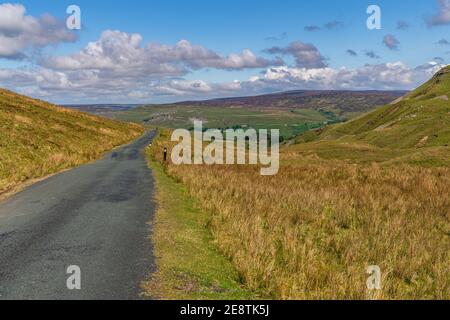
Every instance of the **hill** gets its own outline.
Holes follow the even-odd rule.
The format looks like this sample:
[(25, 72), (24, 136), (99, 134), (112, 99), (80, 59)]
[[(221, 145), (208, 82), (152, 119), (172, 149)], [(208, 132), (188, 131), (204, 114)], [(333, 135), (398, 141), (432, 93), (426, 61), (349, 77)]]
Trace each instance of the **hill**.
[(320, 128), (332, 123), (337, 123), (346, 121), (384, 104), (389, 103), (406, 93), (397, 91), (392, 92), (372, 91), (359, 92), (345, 91), (292, 91), (288, 92), (252, 97), (246, 97), (184, 102), (162, 105), (148, 105), (131, 109), (125, 112), (118, 112), (113, 115), (116, 119), (138, 122), (151, 125), (172, 128), (192, 128), (192, 119), (201, 119), (208, 128), (231, 128), (242, 127), (259, 129), (263, 128), (272, 129), (280, 129), (283, 139), (290, 139), (306, 131), (316, 128)]
[(103, 117), (110, 118), (114, 118), (114, 114), (118, 112), (125, 112), (140, 105), (126, 104), (122, 104), (118, 105), (114, 104), (84, 104), (82, 105), (63, 105), (64, 108), (72, 109), (91, 114)]
[(143, 133), (143, 129), (135, 124), (129, 124), (105, 119), (72, 110), (68, 110), (45, 102), (20, 95), (7, 90), (0, 89), (0, 194), (27, 180), (40, 177), (96, 159), (104, 152), (135, 138)]
[(423, 154), (433, 152), (439, 157), (448, 155), (450, 140), (450, 67), (446, 67), (440, 71), (429, 81), (412, 92), (397, 100), (374, 111), (361, 116), (346, 123), (336, 125), (315, 131), (309, 132), (296, 139), (296, 143), (307, 142), (315, 142), (300, 147), (304, 149), (317, 150), (323, 155), (326, 150), (341, 149), (339, 152), (353, 147), (358, 148), (364, 147), (367, 153), (383, 151), (386, 156), (389, 152), (398, 156), (407, 153)]
[(385, 105), (407, 93), (404, 91), (336, 91), (306, 90), (291, 91), (257, 96), (227, 98), (202, 101), (190, 101), (178, 103), (175, 105), (190, 105), (214, 107), (236, 107), (259, 108), (296, 108), (317, 110), (324, 109), (332, 109), (339, 110), (343, 112), (365, 112), (376, 106)]

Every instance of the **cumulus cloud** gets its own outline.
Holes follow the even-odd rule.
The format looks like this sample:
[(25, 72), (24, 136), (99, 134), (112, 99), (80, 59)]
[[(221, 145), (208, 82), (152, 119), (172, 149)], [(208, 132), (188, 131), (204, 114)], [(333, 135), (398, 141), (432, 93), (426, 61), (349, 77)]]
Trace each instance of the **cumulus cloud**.
[(40, 63), (47, 67), (60, 70), (73, 70), (94, 69), (110, 73), (134, 75), (179, 75), (187, 73), (191, 69), (212, 68), (230, 70), (238, 70), (250, 68), (261, 68), (273, 65), (279, 65), (283, 63), (280, 59), (270, 60), (258, 57), (249, 50), (245, 50), (239, 54), (234, 53), (227, 56), (222, 56), (215, 52), (202, 46), (192, 44), (186, 40), (180, 41), (173, 46), (169, 45), (152, 43), (144, 46), (142, 36), (138, 34), (130, 34), (118, 31), (107, 30), (103, 32), (99, 40), (90, 43), (81, 51), (73, 55), (43, 58)]
[(226, 95), (230, 93), (234, 94), (241, 91), (242, 88), (241, 83), (242, 82), (236, 81), (228, 83), (207, 83), (202, 80), (188, 80), (181, 79), (177, 80), (173, 80), (159, 83), (155, 85), (152, 85), (151, 89), (154, 94), (164, 96), (186, 96), (193, 97), (201, 95), (205, 95), (207, 96), (213, 94)]
[(267, 53), (273, 54), (292, 55), (295, 59), (297, 67), (314, 68), (318, 68), (326, 66), (325, 59), (321, 54), (317, 48), (312, 44), (304, 43), (300, 41), (297, 41), (292, 43), (286, 47), (273, 47), (266, 50)]
[(246, 81), (236, 81), (228, 83), (206, 83), (200, 80), (191, 81), (185, 80), (174, 80), (156, 84), (150, 90), (158, 96), (175, 96), (175, 99), (182, 100), (190, 98), (203, 98), (234, 96), (238, 95), (261, 94), (278, 91), (306, 89), (315, 90), (401, 90), (407, 90), (416, 87), (427, 80), (443, 66), (436, 62), (430, 62), (415, 68), (411, 68), (402, 62), (366, 65), (359, 68), (341, 68), (337, 69), (328, 67), (307, 69), (284, 66), (268, 68), (262, 75), (252, 77)]
[[(275, 46), (264, 51), (275, 58), (265, 58), (257, 56), (250, 50), (223, 55), (203, 46), (183, 40), (171, 45), (155, 43), (145, 44), (141, 35), (109, 30), (105, 30), (98, 40), (88, 43), (83, 49), (70, 55), (54, 56), (41, 56), (37, 63), (19, 68), (0, 68), (0, 87), (6, 87), (34, 97), (55, 101), (83, 103), (130, 102), (169, 102), (174, 100), (201, 99), (216, 97), (255, 94), (295, 89), (411, 89), (427, 79), (440, 68), (443, 61), (436, 56), (436, 61), (412, 68), (400, 62), (368, 65), (356, 69), (327, 67), (326, 59), (314, 45), (298, 41), (285, 46)], [(15, 59), (23, 57), (31, 51), (50, 45), (76, 40), (76, 35), (67, 30), (60, 21), (48, 15), (37, 18), (27, 15), (24, 6), (3, 3), (0, 7), (0, 57)], [(184, 76), (200, 69), (240, 70), (257, 68), (256, 75), (245, 81), (213, 83), (202, 80), (186, 80)], [(296, 66), (288, 66), (278, 55), (292, 57)], [(373, 51), (366, 51), (366, 55), (374, 59), (380, 59)], [(340, 26), (331, 24), (320, 28), (334, 30)], [(358, 54), (349, 48), (346, 52), (353, 57)], [(283, 33), (277, 39), (283, 38)]]
[(400, 43), (398, 39), (393, 35), (391, 34), (387, 34), (383, 39), (383, 44), (388, 48), (391, 50), (397, 50)]
[(437, 42), (439, 45), (443, 45), (445, 46), (450, 45), (450, 42), (446, 39), (442, 39)]
[(81, 101), (86, 98), (90, 101), (122, 101), (127, 97), (131, 100), (151, 100), (152, 96), (169, 95), (180, 96), (184, 94), (203, 95), (213, 91), (226, 92), (237, 89), (238, 83), (217, 84), (213, 86), (200, 80), (196, 81), (188, 81), (181, 78), (194, 70), (211, 68), (226, 70), (239, 70), (251, 68), (265, 68), (269, 66), (276, 66), (284, 64), (281, 58), (270, 60), (258, 57), (249, 50), (245, 50), (240, 53), (234, 53), (224, 56), (202, 46), (193, 44), (185, 40), (180, 41), (174, 45), (152, 44), (144, 45), (141, 35), (108, 30), (103, 33), (99, 40), (90, 43), (82, 50), (73, 54), (64, 56), (44, 56), (37, 60), (38, 64), (31, 68), (13, 69), (0, 69), (0, 86), (21, 90), (21, 92), (44, 98), (51, 96), (57, 99), (62, 99), (66, 96)]
[(64, 101), (70, 96), (70, 102), (84, 103), (115, 103), (134, 102), (138, 103), (151, 102), (166, 102), (243, 95), (260, 94), (279, 91), (304, 89), (325, 90), (379, 90), (412, 89), (424, 82), (444, 66), (438, 62), (434, 61), (412, 68), (401, 62), (370, 64), (357, 68), (304, 68), (281, 66), (267, 68), (262, 75), (252, 77), (246, 81), (238, 81), (219, 83), (211, 83), (201, 80), (188, 80), (180, 78), (168, 79), (147, 80), (128, 78), (103, 79), (97, 71), (56, 71), (41, 67), (29, 69), (0, 69), (0, 85), (9, 87), (28, 95), (45, 99)]
[(160, 83), (152, 87), (155, 94), (162, 95), (185, 95), (189, 93), (194, 93), (199, 94), (208, 93), (212, 91), (212, 86), (205, 82), (206, 81), (198, 80), (191, 81), (185, 80), (173, 80), (166, 83)]
[(311, 69), (301, 68), (277, 67), (269, 68), (263, 76), (246, 84), (242, 84), (245, 86), (260, 87), (270, 87), (275, 90), (305, 89), (323, 89), (358, 90), (377, 89), (381, 90), (402, 89), (412, 89), (427, 80), (444, 66), (436, 62), (430, 62), (415, 68), (411, 68), (407, 65), (401, 62), (392, 62), (394, 63), (373, 64), (354, 69), (344, 68), (336, 69), (328, 67)]
[(438, 3), (438, 12), (433, 15), (430, 17), (426, 18), (427, 26), (431, 27), (450, 24), (450, 0), (439, 0)]
[(206, 68), (211, 68), (233, 70), (237, 70), (249, 68), (260, 68), (272, 65), (278, 65), (284, 62), (280, 60), (269, 60), (255, 56), (252, 51), (247, 49), (239, 54), (231, 54), (225, 57), (220, 55), (209, 49), (207, 49), (199, 45), (194, 45), (186, 40), (182, 40), (174, 46), (161, 45), (157, 44), (152, 44), (146, 47), (146, 50), (149, 56), (156, 61), (171, 62), (182, 62), (195, 69)]
[(48, 14), (38, 18), (26, 14), (26, 10), (24, 6), (20, 4), (12, 4), (6, 3), (0, 5), (0, 58), (15, 59), (23, 59), (26, 55), (26, 50), (31, 49), (37, 49), (63, 42), (74, 42), (77, 38), (76, 34), (66, 29), (63, 22)]

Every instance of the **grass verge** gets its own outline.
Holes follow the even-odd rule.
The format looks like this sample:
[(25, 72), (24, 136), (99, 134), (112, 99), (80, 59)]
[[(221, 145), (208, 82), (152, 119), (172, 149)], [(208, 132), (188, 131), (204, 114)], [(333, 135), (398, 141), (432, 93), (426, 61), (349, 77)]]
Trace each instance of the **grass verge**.
[(158, 270), (154, 274), (151, 280), (143, 285), (145, 295), (159, 299), (180, 299), (184, 300), (211, 299), (217, 300), (230, 299), (256, 299), (257, 295), (244, 288), (241, 283), (239, 276), (230, 261), (220, 254), (215, 247), (212, 236), (207, 228), (210, 218), (209, 214), (196, 208), (192, 198), (187, 195), (187, 188), (165, 174), (163, 166), (155, 161), (149, 160), (149, 164), (153, 171), (157, 187), (156, 199), (159, 205), (153, 227), (153, 240), (155, 245), (154, 250), (157, 261)]

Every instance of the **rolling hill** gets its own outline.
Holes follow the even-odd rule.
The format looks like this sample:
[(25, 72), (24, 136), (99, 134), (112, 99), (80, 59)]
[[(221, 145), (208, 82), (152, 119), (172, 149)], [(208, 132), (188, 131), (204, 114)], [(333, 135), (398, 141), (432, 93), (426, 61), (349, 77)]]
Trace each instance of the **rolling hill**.
[(40, 177), (96, 159), (104, 152), (135, 138), (143, 133), (143, 129), (138, 125), (109, 120), (86, 114), (77, 111), (64, 109), (48, 103), (17, 94), (7, 90), (0, 89), (0, 194), (27, 180)]
[(113, 117), (122, 120), (138, 122), (149, 125), (173, 128), (192, 128), (192, 119), (201, 119), (208, 128), (216, 128), (251, 127), (257, 129), (265, 128), (272, 129), (280, 129), (283, 139), (289, 139), (311, 129), (323, 127), (328, 124), (346, 121), (384, 104), (389, 103), (405, 94), (405, 91), (366, 91), (362, 92), (354, 91), (293, 91), (259, 96), (230, 98), (201, 101), (192, 101), (161, 105), (147, 105), (120, 112), (114, 113)]
[(214, 107), (235, 107), (258, 108), (295, 108), (320, 110), (325, 108), (339, 110), (343, 112), (365, 112), (376, 106), (384, 105), (406, 94), (406, 91), (364, 91), (304, 90), (296, 90), (294, 91), (282, 92), (257, 96), (243, 97), (226, 98), (203, 101), (190, 101), (177, 103), (176, 105), (190, 105)]
[(450, 67), (446, 67), (440, 71), (429, 81), (412, 92), (397, 100), (374, 111), (361, 116), (348, 122), (309, 132), (299, 137), (295, 142), (313, 142), (301, 147), (319, 150), (345, 149), (366, 146), (366, 151), (378, 149), (386, 154), (390, 152), (405, 154), (406, 149), (413, 153), (437, 152), (440, 156), (448, 154), (450, 141)]

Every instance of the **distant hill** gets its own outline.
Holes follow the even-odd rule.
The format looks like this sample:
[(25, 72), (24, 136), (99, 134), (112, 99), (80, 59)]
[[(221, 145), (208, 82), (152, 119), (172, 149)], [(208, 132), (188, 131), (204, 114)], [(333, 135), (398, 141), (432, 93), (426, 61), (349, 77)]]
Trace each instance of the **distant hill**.
[(43, 101), (32, 99), (7, 90), (0, 89), (0, 194), (5, 191), (26, 180), (39, 177), (95, 159), (107, 150), (125, 143), (142, 134), (144, 130), (139, 126), (105, 119), (52, 105)]
[(63, 107), (80, 111), (104, 117), (112, 118), (116, 112), (124, 112), (132, 109), (140, 105), (137, 104), (84, 104), (82, 105), (63, 105)]
[(279, 129), (283, 139), (290, 139), (313, 128), (320, 128), (329, 124), (347, 121), (387, 103), (392, 102), (408, 92), (402, 91), (292, 91), (251, 97), (242, 97), (218, 99), (203, 101), (189, 101), (169, 104), (153, 105), (146, 105), (130, 109), (124, 112), (116, 112), (112, 114), (113, 118), (150, 125), (172, 128), (192, 128), (193, 119), (200, 119), (209, 128), (235, 128), (239, 127), (261, 129)]
[(450, 66), (441, 70), (430, 80), (422, 86), (393, 102), (345, 123), (306, 133), (298, 138), (296, 143), (305, 142), (316, 142), (303, 147), (306, 148), (316, 148), (324, 149), (327, 145), (330, 150), (338, 145), (348, 147), (352, 144), (365, 145), (392, 150), (405, 153), (401, 150), (434, 152), (440, 156), (446, 155), (448, 163), (450, 156)]
[(203, 106), (216, 107), (235, 107), (258, 108), (293, 108), (312, 109), (316, 110), (323, 109), (334, 109), (354, 113), (367, 112), (375, 107), (389, 103), (407, 93), (407, 91), (330, 91), (298, 90), (257, 96), (216, 99), (204, 101), (189, 101), (177, 103), (175, 105)]

